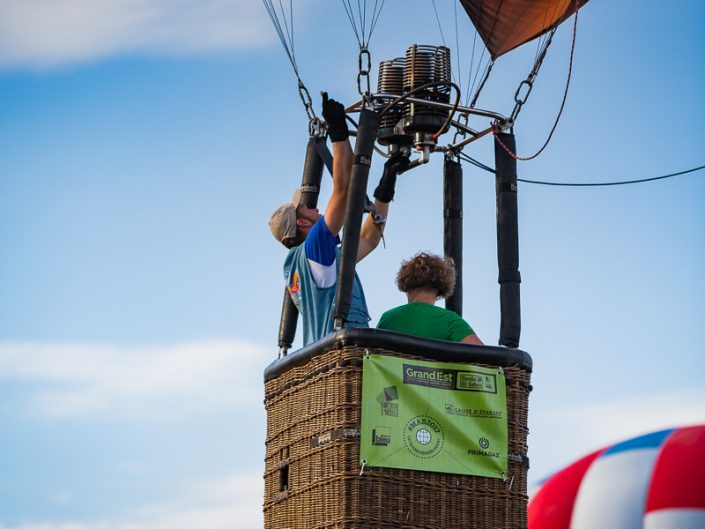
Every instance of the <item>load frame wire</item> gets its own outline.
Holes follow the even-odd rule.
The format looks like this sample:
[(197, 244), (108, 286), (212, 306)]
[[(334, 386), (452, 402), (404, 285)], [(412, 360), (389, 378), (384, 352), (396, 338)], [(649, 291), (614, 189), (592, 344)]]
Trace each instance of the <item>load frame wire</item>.
[(555, 186), (586, 187), (598, 187), (635, 184), (648, 182), (666, 179), (691, 173), (705, 169), (705, 165), (701, 165), (687, 170), (677, 172), (655, 177), (646, 178), (631, 180), (610, 182), (594, 183), (578, 183), (556, 182), (541, 181), (518, 179), (518, 181), (533, 184)]
[(458, 153), (458, 157), (463, 160), (481, 169), (491, 173), (496, 173), (495, 169), (494, 169), (483, 163), (473, 158), (466, 154), (461, 151)]
[[(705, 169), (705, 165), (701, 165), (689, 169), (660, 176), (637, 179), (608, 182), (585, 182), (579, 183), (542, 181), (517, 178), (517, 181), (530, 184), (552, 186), (575, 187), (600, 187), (637, 184), (666, 179), (699, 171)], [(459, 158), (483, 170), (494, 174), (496, 170), (462, 152), (458, 154)]]

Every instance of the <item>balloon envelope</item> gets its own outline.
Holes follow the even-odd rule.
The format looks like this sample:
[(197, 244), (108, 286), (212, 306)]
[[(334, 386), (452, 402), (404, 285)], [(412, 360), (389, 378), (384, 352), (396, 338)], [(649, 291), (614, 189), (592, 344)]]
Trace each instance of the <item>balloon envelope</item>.
[(705, 425), (656, 432), (625, 441), (589, 454), (545, 480), (533, 494), (528, 506), (528, 528), (534, 529), (705, 529), (705, 521)]
[(460, 0), (493, 59), (543, 34), (555, 25), (559, 24), (572, 15), (578, 9), (589, 0)]

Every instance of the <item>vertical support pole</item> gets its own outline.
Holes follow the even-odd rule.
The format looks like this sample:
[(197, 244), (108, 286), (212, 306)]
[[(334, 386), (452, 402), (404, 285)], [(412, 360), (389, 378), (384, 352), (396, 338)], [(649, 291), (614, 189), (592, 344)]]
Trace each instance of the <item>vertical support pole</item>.
[(379, 115), (375, 111), (368, 109), (361, 110), (348, 193), (344, 226), (344, 234), (341, 247), (341, 259), (335, 304), (334, 323), (334, 329), (341, 329), (350, 309), (361, 227), (366, 195), (366, 191), (373, 150), (379, 125)]
[[(301, 196), (300, 203), (314, 209), (317, 205), (319, 195), (323, 169), (323, 161), (318, 151), (317, 144), (321, 142), (325, 145), (325, 137), (310, 136), (308, 141), (301, 184)], [(282, 305), (278, 338), (279, 354), (280, 358), (286, 355), (291, 347), (295, 337), (298, 318), (298, 312), (294, 303), (289, 294), (287, 286), (285, 287)]]
[[(516, 158), (515, 160), (495, 138), (495, 149), (497, 217), (497, 249), (499, 273), (501, 319), (499, 345), (515, 348), (519, 346), (521, 328), (520, 309), (520, 285), (518, 231)], [(511, 133), (499, 132), (498, 138), (510, 152), (516, 152), (515, 136)]]
[(457, 161), (453, 160), (449, 155), (444, 158), (444, 176), (443, 185), (444, 207), (444, 255), (453, 259), (455, 264), (456, 282), (454, 293), (445, 300), (445, 307), (462, 316), (463, 276), (462, 272), (463, 234), (463, 206), (462, 165)]
[(320, 144), (325, 150), (325, 137), (312, 136), (309, 139), (307, 146), (301, 185), (301, 196), (300, 203), (309, 208), (314, 208), (317, 206), (322, 178), (324, 164), (319, 152)]
[(293, 343), (295, 337), (298, 318), (298, 311), (289, 293), (288, 287), (285, 286), (284, 291), (278, 336), (279, 358), (286, 356)]

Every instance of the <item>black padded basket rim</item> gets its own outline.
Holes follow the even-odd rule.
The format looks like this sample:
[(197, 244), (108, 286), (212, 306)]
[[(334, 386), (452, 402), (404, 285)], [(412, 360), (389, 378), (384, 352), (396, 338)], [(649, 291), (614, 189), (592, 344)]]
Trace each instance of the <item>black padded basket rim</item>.
[(532, 357), (522, 350), (497, 346), (463, 344), (463, 343), (429, 339), (384, 330), (365, 328), (350, 328), (331, 333), (317, 341), (286, 356), (273, 362), (264, 370), (264, 380), (268, 381), (281, 375), (290, 369), (306, 363), (312, 358), (332, 349), (355, 345), (359, 347), (372, 347), (388, 349), (407, 354), (422, 357), (431, 361), (473, 363), (486, 364), (501, 367), (515, 366), (528, 372), (532, 371)]

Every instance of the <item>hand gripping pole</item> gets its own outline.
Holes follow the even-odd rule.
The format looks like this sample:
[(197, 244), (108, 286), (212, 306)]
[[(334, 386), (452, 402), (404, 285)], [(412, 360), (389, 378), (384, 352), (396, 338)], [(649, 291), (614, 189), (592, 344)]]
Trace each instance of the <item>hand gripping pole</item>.
[(497, 215), (497, 249), (499, 272), (501, 318), (499, 344), (516, 349), (519, 345), (521, 328), (520, 307), (520, 287), (518, 229), (517, 198), (517, 180), (516, 161), (499, 142), (508, 147), (511, 152), (516, 152), (515, 136), (510, 133), (498, 132), (495, 141)]
[(344, 227), (344, 234), (341, 247), (341, 254), (338, 284), (336, 294), (334, 318), (334, 329), (341, 329), (351, 307), (352, 288), (354, 279), (362, 220), (365, 204), (367, 184), (373, 151), (379, 125), (379, 114), (371, 109), (361, 109), (352, 169), (349, 186)]

